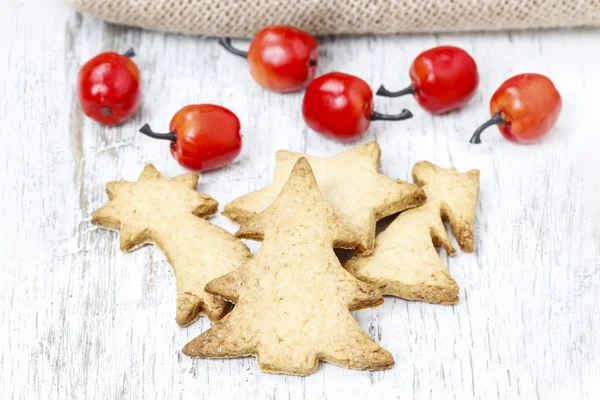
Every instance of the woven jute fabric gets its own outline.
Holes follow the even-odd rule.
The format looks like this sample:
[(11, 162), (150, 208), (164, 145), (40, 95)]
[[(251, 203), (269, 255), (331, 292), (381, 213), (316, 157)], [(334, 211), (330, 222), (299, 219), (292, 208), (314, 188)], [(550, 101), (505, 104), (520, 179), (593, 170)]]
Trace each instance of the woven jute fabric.
[(327, 34), (342, 34), (465, 31), (541, 28), (573, 26), (600, 25), (600, 0), (287, 0), (79, 0), (65, 0), (77, 10), (116, 23), (158, 30), (200, 35), (244, 37), (251, 36), (264, 26), (276, 24), (292, 25), (316, 35)]

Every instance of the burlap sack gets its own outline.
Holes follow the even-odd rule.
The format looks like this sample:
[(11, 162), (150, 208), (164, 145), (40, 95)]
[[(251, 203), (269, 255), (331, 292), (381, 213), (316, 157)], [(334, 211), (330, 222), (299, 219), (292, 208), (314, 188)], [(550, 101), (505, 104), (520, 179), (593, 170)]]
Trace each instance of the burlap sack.
[(116, 0), (66, 0), (74, 9), (112, 22), (152, 29), (191, 34), (240, 37), (251, 36), (264, 26), (274, 24), (286, 24), (293, 25), (314, 34), (340, 34), (422, 32), (478, 30), (519, 29), (595, 25), (600, 25), (600, 0), (319, 0)]

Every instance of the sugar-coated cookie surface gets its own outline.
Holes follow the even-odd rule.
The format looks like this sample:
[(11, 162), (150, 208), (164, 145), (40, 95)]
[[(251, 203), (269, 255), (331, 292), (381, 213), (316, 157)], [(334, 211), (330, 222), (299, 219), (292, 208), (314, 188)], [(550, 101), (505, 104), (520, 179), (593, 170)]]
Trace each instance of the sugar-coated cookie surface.
[(165, 178), (151, 165), (147, 165), (140, 176), (138, 182), (118, 181), (106, 183), (106, 191), (110, 201), (92, 214), (92, 223), (108, 229), (120, 231), (120, 246), (123, 251), (130, 251), (146, 243), (154, 243), (164, 251), (175, 272), (177, 288), (177, 307), (176, 320), (179, 325), (184, 326), (190, 324), (201, 315), (206, 315), (214, 321), (222, 317), (230, 308), (228, 303), (204, 290), (205, 285), (210, 281), (239, 267), (251, 257), (251, 253), (243, 243), (225, 230), (210, 223), (202, 218), (216, 213), (218, 206), (216, 200), (195, 190), (199, 177), (196, 173), (187, 173), (171, 178)]
[(464, 251), (472, 252), (474, 248), (474, 226), (479, 184), (479, 171), (473, 170), (460, 174), (453, 168), (441, 169), (425, 160), (416, 164), (413, 169), (413, 180), (427, 193), (427, 200), (424, 205), (401, 213), (384, 232), (377, 236), (374, 253), (365, 257), (358, 256), (351, 259), (345, 265), (347, 270), (363, 281), (375, 284), (383, 293), (411, 300), (420, 300), (435, 303), (450, 304), (458, 302), (459, 287), (438, 255), (434, 245), (442, 245), (450, 255), (455, 252), (448, 237), (442, 220), (448, 221), (459, 244)]
[(246, 223), (253, 217), (267, 208), (280, 192), (297, 160), (302, 157), (307, 157), (323, 195), (344, 224), (360, 237), (360, 246), (355, 250), (361, 254), (369, 254), (374, 247), (376, 221), (400, 211), (421, 205), (425, 200), (424, 192), (415, 185), (392, 179), (379, 173), (381, 152), (378, 143), (372, 142), (327, 158), (314, 157), (287, 151), (279, 151), (276, 155), (276, 164), (273, 182), (268, 186), (235, 199), (224, 208), (223, 215), (240, 224)]
[(241, 227), (237, 236), (265, 241), (254, 257), (242, 267), (209, 283), (206, 289), (236, 303), (234, 310), (183, 348), (185, 355), (213, 358), (224, 358), (256, 355), (260, 369), (267, 372), (307, 375), (315, 371), (320, 360), (352, 368), (375, 370), (390, 368), (394, 363), (391, 354), (376, 343), (362, 330), (349, 311), (379, 305), (384, 299), (376, 288), (358, 280), (341, 267), (332, 247), (353, 248), (362, 243), (356, 234), (345, 226), (322, 196), (307, 159), (300, 157), (281, 192), (267, 209)]

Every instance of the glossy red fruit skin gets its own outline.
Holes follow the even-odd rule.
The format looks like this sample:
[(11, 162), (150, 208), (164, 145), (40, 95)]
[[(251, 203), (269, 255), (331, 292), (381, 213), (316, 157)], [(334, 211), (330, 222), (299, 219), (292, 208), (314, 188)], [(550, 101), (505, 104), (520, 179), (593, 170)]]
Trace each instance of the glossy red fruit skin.
[(492, 115), (500, 112), (506, 123), (498, 125), (499, 130), (506, 139), (518, 143), (529, 143), (541, 140), (556, 123), (562, 108), (562, 98), (550, 79), (543, 75), (531, 73), (527, 73), (514, 76), (503, 83), (493, 95), (490, 104), (490, 111)]
[(359, 137), (369, 128), (373, 111), (373, 94), (369, 85), (361, 79), (355, 76), (338, 72), (332, 72), (321, 76), (311, 82), (305, 92), (302, 108), (302, 112), (305, 122), (310, 128), (327, 137), (343, 142), (347, 142), (355, 140)]
[(140, 74), (136, 65), (130, 58), (114, 52), (106, 52), (96, 56), (83, 65), (78, 74), (77, 94), (80, 105), (84, 113), (91, 118), (105, 125), (119, 125), (134, 115), (138, 108), (141, 101)]
[(201, 104), (199, 105), (188, 105), (177, 112), (173, 117), (170, 123), (170, 131), (176, 133), (176, 141), (172, 142), (170, 148), (172, 156), (183, 166), (194, 171), (206, 171), (219, 168), (232, 162), (240, 153), (242, 142), (240, 121), (235, 114), (228, 109), (221, 106), (210, 104)]
[(410, 79), (415, 92), (414, 96), (422, 107), (430, 113), (439, 114), (451, 111), (459, 108), (466, 104), (473, 96), (478, 86), (479, 78), (476, 64), (472, 57), (464, 50), (453, 46), (440, 46), (428, 50), (418, 55), (411, 66), (410, 71)]
[(251, 74), (255, 81), (263, 87), (276, 92), (291, 92), (303, 89), (315, 77), (318, 61), (318, 43), (312, 35), (293, 27), (287, 26), (271, 26), (263, 29), (253, 38), (248, 53), (248, 60)]

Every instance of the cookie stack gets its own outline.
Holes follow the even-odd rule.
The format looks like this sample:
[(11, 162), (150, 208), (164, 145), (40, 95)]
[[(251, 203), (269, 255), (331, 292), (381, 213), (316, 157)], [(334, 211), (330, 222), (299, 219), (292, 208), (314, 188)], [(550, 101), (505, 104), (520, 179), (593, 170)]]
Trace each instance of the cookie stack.
[[(471, 253), (474, 247), (474, 223), (480, 173), (475, 170), (462, 174), (452, 168), (443, 169), (427, 162), (417, 163), (413, 169), (414, 184), (394, 180), (379, 173), (380, 147), (374, 141), (326, 159), (285, 151), (278, 152), (274, 179), (270, 185), (236, 199), (225, 207), (224, 214), (242, 226), (235, 236), (203, 219), (217, 211), (217, 202), (209, 196), (195, 191), (198, 175), (190, 173), (164, 179), (152, 165), (146, 167), (137, 182), (111, 182), (107, 184), (108, 203), (94, 212), (91, 223), (121, 232), (121, 250), (130, 251), (146, 243), (154, 243), (164, 251), (175, 272), (177, 283), (177, 323), (184, 327), (202, 315), (208, 316), (215, 324), (184, 347), (183, 352), (191, 356), (222, 358), (256, 355), (262, 371), (306, 375), (314, 372), (321, 360), (355, 369), (376, 370), (390, 368), (394, 363), (391, 354), (375, 343), (360, 327), (349, 312), (383, 303), (383, 294), (434, 303), (451, 304), (458, 302), (458, 287), (433, 247), (440, 244), (450, 253), (454, 252), (442, 222), (447, 219), (461, 248)], [(375, 239), (376, 220), (402, 212), (386, 230)], [(357, 255), (342, 268), (333, 248), (352, 249)], [(239, 238), (264, 241), (254, 258)]]

